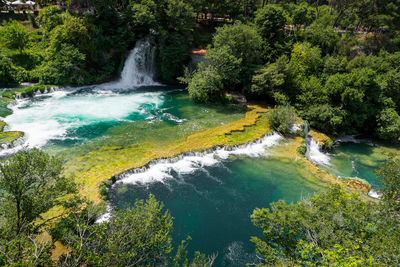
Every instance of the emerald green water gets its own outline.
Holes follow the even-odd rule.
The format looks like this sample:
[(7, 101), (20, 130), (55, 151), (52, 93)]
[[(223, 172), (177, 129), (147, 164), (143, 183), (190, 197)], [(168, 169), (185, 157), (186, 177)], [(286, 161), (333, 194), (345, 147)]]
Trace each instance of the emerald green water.
[[(191, 134), (208, 128), (215, 127), (240, 119), (244, 116), (245, 110), (237, 107), (230, 107), (214, 105), (197, 105), (190, 101), (188, 95), (184, 90), (159, 86), (143, 88), (135, 90), (114, 91), (98, 90), (91, 88), (85, 88), (73, 91), (63, 90), (30, 99), (18, 100), (16, 105), (12, 107), (14, 113), (5, 119), (9, 126), (6, 130), (25, 131), (25, 139), (24, 146), (35, 147), (40, 147), (52, 153), (61, 153), (68, 159), (107, 146), (125, 146), (134, 144), (155, 143), (161, 143), (179, 139)], [(8, 152), (14, 153), (15, 149)]]
[(330, 155), (330, 166), (322, 166), (322, 168), (326, 169), (333, 175), (340, 178), (355, 177), (364, 179), (373, 187), (377, 188), (382, 186), (379, 177), (376, 176), (375, 170), (379, 169), (380, 165), (386, 161), (390, 153), (399, 154), (400, 151), (398, 146), (393, 144), (387, 144), (369, 140), (365, 140), (359, 143), (349, 142), (344, 142), (334, 146), (332, 153)]
[(301, 170), (304, 166), (292, 161), (284, 161), (275, 157), (272, 153), (270, 156), (251, 157), (244, 155), (230, 157), (210, 166), (197, 165), (189, 172), (180, 173), (173, 169), (165, 179), (146, 183), (124, 184), (117, 184), (110, 190), (111, 205), (116, 208), (123, 209), (134, 203), (135, 199), (146, 198), (150, 192), (155, 195), (158, 200), (163, 201), (174, 218), (174, 229), (173, 238), (176, 245), (189, 234), (192, 238), (187, 249), (191, 252), (198, 250), (208, 254), (219, 253), (215, 266), (242, 266), (256, 261), (255, 248), (249, 240), (251, 236), (260, 235), (261, 231), (253, 226), (250, 219), (251, 212), (257, 207), (268, 207), (269, 203), (282, 200), (292, 203), (304, 197), (308, 197), (327, 188), (311, 177), (305, 177)]

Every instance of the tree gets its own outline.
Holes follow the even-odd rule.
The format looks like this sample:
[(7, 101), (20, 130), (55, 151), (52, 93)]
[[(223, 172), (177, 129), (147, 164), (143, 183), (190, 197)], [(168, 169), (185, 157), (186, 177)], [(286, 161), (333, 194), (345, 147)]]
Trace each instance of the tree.
[(261, 9), (256, 12), (255, 22), (261, 34), (264, 39), (268, 39), (269, 37), (273, 37), (281, 33), (283, 29), (286, 24), (286, 19), (282, 11), (283, 10), (278, 9), (271, 5), (268, 5)]
[(187, 88), (190, 96), (195, 102), (202, 103), (207, 103), (218, 102), (222, 101), (224, 93), (221, 76), (213, 70), (206, 69), (203, 67), (196, 71), (189, 83)]
[(87, 75), (88, 74), (84, 71), (85, 55), (80, 52), (77, 48), (70, 44), (61, 44), (59, 50), (50, 50), (38, 74), (40, 82), (46, 84), (83, 84)]
[(45, 31), (45, 33), (49, 33), (57, 26), (62, 24), (63, 22), (62, 18), (57, 7), (53, 6), (49, 6), (40, 10), (38, 18), (39, 23)]
[(308, 26), (315, 20), (316, 16), (316, 12), (313, 8), (309, 7), (307, 3), (303, 2), (299, 5), (298, 5), (294, 11), (293, 18), (293, 22), (297, 27), (304, 26), (304, 27)]
[[(257, 246), (257, 252), (263, 256), (265, 265), (292, 265), (297, 264), (311, 266), (335, 266), (341, 262), (345, 265), (352, 263), (365, 266), (378, 265), (398, 265), (399, 259), (395, 256), (400, 250), (398, 229), (399, 223), (388, 225), (383, 219), (385, 215), (378, 205), (362, 201), (359, 195), (346, 193), (339, 185), (334, 185), (328, 191), (300, 201), (296, 204), (287, 204), (283, 201), (272, 203), (270, 209), (256, 209), (251, 216), (253, 223), (263, 230), (264, 238), (252, 237), (252, 242)], [(382, 240), (393, 239), (390, 248)]]
[[(151, 194), (147, 200), (137, 200), (132, 208), (122, 211), (113, 211), (109, 220), (101, 223), (94, 222), (100, 211), (97, 206), (89, 205), (80, 213), (72, 214), (62, 221), (57, 228), (63, 229), (62, 241), (68, 246), (68, 253), (60, 258), (58, 264), (62, 266), (157, 266), (183, 266), (189, 266), (184, 240), (179, 248), (175, 257), (170, 254), (173, 250), (171, 234), (173, 227), (173, 219), (168, 211), (163, 211), (164, 205), (156, 200)], [(208, 257), (196, 251), (194, 260), (191, 266), (211, 266), (215, 257)]]
[[(54, 218), (43, 219), (40, 215), (57, 205), (62, 205), (67, 203), (63, 198), (69, 194), (75, 192), (75, 187), (72, 181), (61, 175), (62, 169), (62, 161), (58, 158), (49, 155), (37, 149), (21, 151), (0, 165), (0, 197), (1, 201), (0, 210), (0, 214), (2, 221), (0, 228), (2, 234), (0, 240), (0, 252), (6, 259), (9, 264), (23, 262), (25, 258), (29, 256), (32, 249), (32, 242), (35, 243), (34, 236), (40, 232), (42, 228)], [(30, 247), (25, 245), (31, 243)], [(44, 245), (44, 249), (49, 245)]]
[(227, 45), (222, 47), (215, 48), (213, 49), (209, 49), (205, 57), (206, 61), (209, 65), (210, 70), (211, 69), (221, 77), (221, 81), (223, 84), (225, 89), (228, 90), (233, 87), (240, 82), (240, 75), (242, 59), (240, 58), (236, 58), (231, 52), (230, 48)]
[(224, 25), (223, 27), (217, 28), (217, 31), (213, 39), (213, 44), (214, 48), (218, 49), (222, 47), (227, 46), (230, 50), (233, 56), (237, 58), (242, 60), (242, 68), (245, 73), (251, 65), (258, 64), (260, 60), (259, 52), (261, 51), (262, 43), (262, 39), (255, 27), (250, 26), (239, 22), (234, 23), (236, 24), (230, 25)]
[(376, 131), (379, 138), (386, 140), (395, 140), (399, 138), (400, 136), (400, 117), (399, 115), (394, 108), (386, 108), (382, 110), (381, 110), (377, 117), (377, 126)]
[(58, 52), (61, 48), (62, 45), (66, 44), (70, 44), (79, 49), (79, 51), (83, 53), (87, 51), (90, 47), (90, 41), (89, 43), (90, 38), (88, 30), (83, 19), (71, 16), (67, 16), (64, 21), (64, 23), (55, 27), (51, 32), (50, 41), (50, 45), (49, 49), (55, 51), (53, 52)]
[(286, 24), (286, 18), (281, 10), (274, 7), (270, 5), (268, 5), (256, 12), (255, 23), (263, 39), (263, 51), (265, 59), (268, 60), (274, 59), (279, 56), (283, 49), (284, 41), (285, 43), (284, 27)]
[(382, 199), (387, 203), (388, 203), (390, 208), (393, 208), (400, 216), (400, 172), (399, 174), (400, 168), (400, 160), (393, 155), (390, 155), (389, 159), (381, 166), (379, 170), (377, 170), (377, 175), (381, 178), (381, 182), (384, 186), (378, 190), (382, 195)]
[(321, 56), (321, 50), (317, 47), (312, 47), (310, 43), (304, 42), (306, 43), (296, 43), (293, 48), (291, 54), (290, 64), (295, 74), (300, 80), (314, 74), (317, 75), (319, 72), (323, 62)]
[(20, 54), (22, 54), (23, 50), (28, 42), (28, 34), (24, 26), (20, 25), (16, 20), (10, 20), (9, 22), (5, 22), (3, 27), (0, 28), (0, 37), (2, 42), (9, 48), (14, 49), (18, 49)]
[(0, 85), (8, 85), (16, 82), (16, 81), (13, 75), (14, 69), (12, 65), (12, 63), (10, 59), (6, 57), (2, 56), (0, 56)]
[(250, 94), (262, 96), (265, 95), (272, 99), (273, 99), (280, 104), (284, 104), (284, 102), (288, 102), (290, 100), (285, 97), (286, 100), (282, 102), (276, 98), (274, 99), (274, 95), (278, 94), (283, 95), (284, 86), (288, 79), (289, 69), (288, 60), (287, 56), (281, 56), (275, 63), (269, 64), (257, 70), (255, 74), (252, 78), (252, 84), (250, 90)]

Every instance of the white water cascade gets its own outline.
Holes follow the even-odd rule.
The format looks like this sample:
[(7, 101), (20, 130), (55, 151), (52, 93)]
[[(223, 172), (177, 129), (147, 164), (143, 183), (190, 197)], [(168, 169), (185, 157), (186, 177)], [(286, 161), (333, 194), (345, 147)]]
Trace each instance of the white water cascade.
[(304, 131), (306, 142), (306, 151), (305, 155), (309, 160), (315, 164), (320, 165), (329, 165), (329, 163), (330, 159), (328, 155), (324, 154), (320, 149), (319, 144), (309, 136), (309, 126), (307, 122), (307, 120), (304, 124)]
[(103, 84), (97, 87), (108, 89), (130, 89), (136, 87), (142, 86), (146, 86), (161, 85), (153, 80), (154, 76), (155, 68), (155, 48), (150, 42), (149, 38), (145, 38), (137, 41), (135, 47), (131, 51), (125, 62), (124, 67), (121, 73), (121, 78), (117, 81)]
[(271, 147), (278, 144), (283, 139), (278, 133), (270, 133), (257, 141), (242, 145), (231, 147), (221, 147), (201, 153), (185, 153), (175, 158), (161, 159), (152, 161), (147, 167), (134, 169), (116, 177), (116, 183), (129, 184), (144, 184), (157, 181), (162, 182), (166, 179), (174, 178), (171, 172), (175, 172), (179, 174), (186, 174), (191, 173), (205, 166), (213, 166), (228, 158), (233, 155), (239, 155), (251, 157), (259, 157), (265, 155), (267, 155), (266, 148)]

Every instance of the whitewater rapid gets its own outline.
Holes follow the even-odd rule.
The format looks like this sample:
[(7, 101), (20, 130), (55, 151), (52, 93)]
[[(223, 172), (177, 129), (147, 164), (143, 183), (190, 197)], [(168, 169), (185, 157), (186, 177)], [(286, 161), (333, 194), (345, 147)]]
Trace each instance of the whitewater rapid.
[[(163, 102), (163, 92), (140, 92), (128, 94), (122, 94), (104, 91), (101, 93), (88, 91), (90, 92), (74, 94), (74, 91), (65, 91), (61, 90), (50, 94), (40, 96), (33, 99), (18, 99), (11, 107), (14, 113), (6, 117), (4, 121), (8, 124), (6, 131), (23, 131), (25, 134), (23, 145), (31, 148), (44, 146), (51, 140), (57, 140), (76, 139), (75, 130), (81, 127), (99, 123), (133, 121), (153, 116), (153, 110), (159, 109)], [(0, 155), (8, 152), (6, 151), (0, 151)]]
[(279, 143), (283, 139), (278, 133), (271, 133), (256, 141), (248, 144), (232, 147), (223, 147), (201, 153), (187, 153), (175, 158), (169, 159), (162, 159), (151, 162), (148, 167), (136, 169), (119, 176), (115, 184), (144, 184), (154, 182), (163, 182), (167, 179), (173, 178), (172, 173), (183, 174), (191, 173), (206, 166), (212, 166), (217, 164), (233, 155), (238, 155), (252, 157), (258, 157), (267, 155), (266, 148), (271, 147)]

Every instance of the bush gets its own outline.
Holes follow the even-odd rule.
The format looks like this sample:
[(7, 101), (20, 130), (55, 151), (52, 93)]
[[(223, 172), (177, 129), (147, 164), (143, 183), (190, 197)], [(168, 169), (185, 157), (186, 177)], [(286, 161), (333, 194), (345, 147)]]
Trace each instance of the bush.
[(189, 96), (196, 102), (206, 103), (222, 101), (224, 93), (222, 89), (221, 78), (218, 74), (213, 71), (207, 70), (202, 70), (204, 71), (199, 71), (195, 73), (188, 86)]
[(17, 21), (13, 20), (9, 20), (11, 21), (4, 23), (4, 26), (0, 28), (0, 37), (2, 41), (8, 48), (13, 49), (18, 49), (21, 55), (23, 50), (28, 42), (28, 35), (27, 31), (24, 26), (20, 25)]
[(268, 117), (269, 121), (274, 128), (279, 132), (286, 134), (290, 133), (294, 123), (295, 123), (296, 119), (296, 113), (293, 107), (292, 107), (288, 105), (283, 105), (285, 106), (278, 106), (272, 111), (268, 113)]
[(0, 85), (7, 85), (11, 84), (16, 83), (16, 81), (13, 75), (14, 69), (12, 65), (12, 63), (10, 59), (6, 57), (0, 56)]

